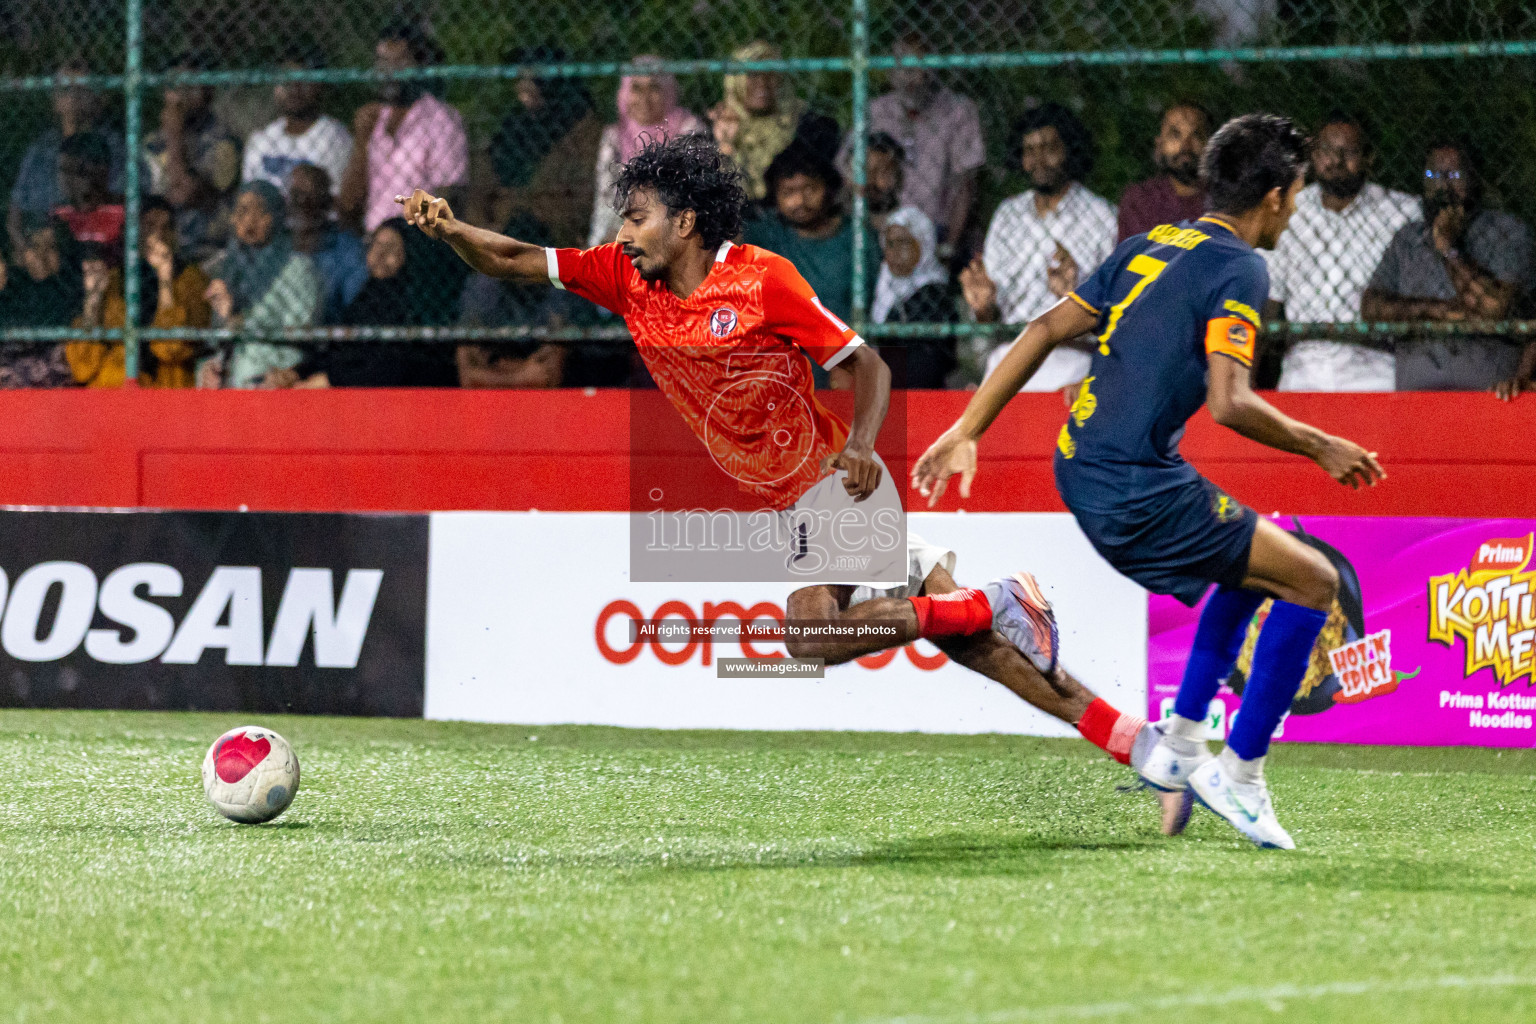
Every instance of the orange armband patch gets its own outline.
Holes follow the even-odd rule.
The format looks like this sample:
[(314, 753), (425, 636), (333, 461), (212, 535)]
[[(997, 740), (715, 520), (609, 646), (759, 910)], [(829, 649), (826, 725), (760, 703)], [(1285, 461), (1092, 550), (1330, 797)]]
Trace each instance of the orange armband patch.
[(1246, 366), (1251, 366), (1255, 357), (1256, 331), (1252, 324), (1243, 319), (1232, 317), (1223, 317), (1209, 320), (1205, 343), (1206, 355), (1223, 355), (1234, 359)]

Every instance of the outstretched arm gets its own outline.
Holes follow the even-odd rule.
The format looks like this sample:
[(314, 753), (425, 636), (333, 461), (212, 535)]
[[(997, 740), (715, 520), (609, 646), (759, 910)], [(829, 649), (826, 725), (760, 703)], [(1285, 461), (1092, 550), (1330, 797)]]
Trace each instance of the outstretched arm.
[(1060, 344), (1085, 334), (1095, 328), (1097, 317), (1068, 297), (1026, 326), (992, 374), (986, 378), (968, 404), (959, 420), (933, 443), (915, 465), (912, 474), (912, 485), (934, 505), (947, 489), (949, 476), (961, 474), (960, 493), (967, 499), (976, 470), (976, 442), (1019, 389), (1031, 378), (1052, 350)]
[(455, 217), (447, 201), (417, 188), (410, 197), (396, 196), (395, 201), (403, 206), (403, 217), (430, 237), (447, 242), (461, 258), (475, 270), (488, 276), (528, 283), (549, 283), (548, 256), (543, 247), (523, 242), (495, 232), (466, 224)]
[(1363, 484), (1372, 486), (1387, 477), (1374, 455), (1353, 442), (1334, 436), (1284, 414), (1252, 391), (1249, 382), (1250, 369), (1239, 360), (1214, 353), (1209, 358), (1208, 408), (1217, 423), (1261, 444), (1282, 451), (1303, 455), (1315, 462), (1339, 482), (1357, 489)]

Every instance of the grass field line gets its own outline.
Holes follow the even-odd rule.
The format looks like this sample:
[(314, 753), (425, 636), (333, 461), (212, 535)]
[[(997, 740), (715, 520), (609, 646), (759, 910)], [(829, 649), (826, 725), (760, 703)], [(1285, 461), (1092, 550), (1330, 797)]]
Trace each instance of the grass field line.
[(1462, 776), (1482, 773), (1467, 771), (1399, 771), (1365, 768), (1323, 766), (1310, 768), (1307, 770), (1331, 773), (1340, 773), (1389, 777), (1435, 778), (1442, 777)]
[(921, 1015), (866, 1019), (861, 1024), (1008, 1024), (1031, 1021), (1112, 1018), (1166, 1010), (1193, 1009), (1252, 1003), (1264, 1005), (1271, 1009), (1281, 1009), (1286, 1002), (1348, 996), (1405, 994), (1437, 990), (1473, 990), (1536, 987), (1536, 977), (1501, 974), (1481, 977), (1450, 975), (1420, 979), (1388, 979), (1333, 982), (1315, 985), (1284, 984), (1266, 987), (1244, 987), (1212, 992), (1195, 992), (1144, 999), (1012, 1008), (985, 1014)]

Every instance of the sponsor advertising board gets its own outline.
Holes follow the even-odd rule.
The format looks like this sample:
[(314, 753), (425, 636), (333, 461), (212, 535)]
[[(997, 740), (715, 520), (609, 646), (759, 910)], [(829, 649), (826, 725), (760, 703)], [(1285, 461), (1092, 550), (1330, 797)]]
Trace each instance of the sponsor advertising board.
[[(1331, 559), (1341, 576), (1340, 597), (1318, 642), (1300, 692), (1278, 734), (1285, 741), (1536, 747), (1536, 573), (1531, 567), (1536, 520), (1304, 517), (1281, 522)], [(1149, 715), (1159, 718), (1172, 706), (1199, 614), (1170, 598), (1153, 596), (1149, 604)], [(1229, 730), (1267, 604), (1256, 614), (1236, 667), (1209, 710), (1208, 734), (1219, 739)]]
[[(412, 716), (535, 724), (565, 722), (665, 728), (853, 729), (1074, 734), (989, 681), (951, 663), (926, 641), (811, 674), (791, 672), (782, 641), (750, 635), (783, 624), (786, 583), (629, 583), (629, 517), (622, 513), (440, 513), (429, 516), (8, 510), (0, 513), (0, 706), (229, 710)], [(1536, 746), (1536, 520), (1306, 518), (1284, 521), (1339, 568), (1342, 589), (1279, 739), (1325, 742)], [(971, 585), (1023, 567), (1037, 574), (1057, 607), (1067, 668), (1115, 705), (1164, 715), (1176, 691), (1199, 611), (1140, 590), (1101, 561), (1066, 514), (917, 514), (909, 517), (912, 532), (958, 552), (956, 579)], [(1210, 708), (1209, 733), (1215, 739), (1229, 732), (1267, 607), (1260, 607), (1232, 675)], [(636, 624), (735, 626), (732, 636), (673, 635)]]
[(0, 510), (4, 541), (0, 553), (0, 706), (196, 710), (414, 716), (422, 714), (427, 531), (426, 516), (268, 513)]
[[(782, 641), (634, 635), (634, 621), (715, 622), (746, 619), (767, 625), (783, 618), (788, 583), (630, 583), (629, 517), (622, 513), (437, 513), (431, 519), (426, 716), (433, 718), (529, 723), (585, 723), (666, 728), (806, 729), (1016, 733), (1075, 736), (1075, 731), (1026, 705), (995, 683), (953, 664), (926, 641), (826, 669), (821, 678), (736, 676), (740, 659), (785, 662)], [(1066, 514), (911, 514), (908, 529), (957, 553), (956, 579), (972, 586), (1022, 568), (1036, 574), (1058, 611), (1064, 664), (1090, 687), (1123, 709), (1145, 703), (1146, 593), (1104, 564)]]

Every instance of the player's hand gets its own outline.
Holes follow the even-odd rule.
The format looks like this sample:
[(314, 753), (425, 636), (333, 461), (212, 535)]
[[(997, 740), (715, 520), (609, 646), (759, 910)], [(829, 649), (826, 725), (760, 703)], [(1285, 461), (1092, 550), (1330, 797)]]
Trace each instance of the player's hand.
[(846, 474), (842, 482), (846, 492), (857, 502), (865, 501), (878, 487), (883, 475), (881, 465), (871, 449), (850, 444), (840, 452), (827, 456), (822, 463), (822, 473), (840, 469)]
[(1379, 482), (1386, 479), (1386, 474), (1377, 460), (1377, 454), (1343, 438), (1329, 437), (1315, 458), (1316, 463), (1338, 482), (1357, 490), (1361, 485), (1374, 486)]
[(397, 195), (394, 202), (403, 206), (403, 217), (407, 222), (415, 225), (431, 238), (442, 240), (456, 222), (456, 218), (446, 200), (432, 195), (421, 189), (415, 189), (409, 197)]
[(963, 435), (952, 427), (932, 443), (915, 465), (912, 472), (912, 486), (929, 499), (927, 507), (933, 508), (947, 489), (949, 477), (960, 474), (960, 494), (963, 500), (970, 497), (971, 484), (977, 472), (977, 445), (975, 440)]

